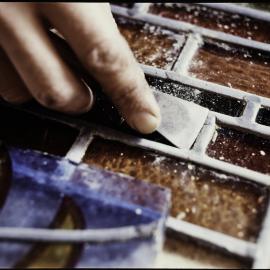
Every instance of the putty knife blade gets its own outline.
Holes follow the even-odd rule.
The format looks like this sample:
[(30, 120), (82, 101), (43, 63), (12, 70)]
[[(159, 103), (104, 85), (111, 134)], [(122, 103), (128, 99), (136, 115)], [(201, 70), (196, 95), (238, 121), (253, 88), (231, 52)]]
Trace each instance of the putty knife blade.
[(195, 104), (167, 94), (163, 93), (159, 91), (153, 90), (156, 99), (160, 107), (162, 120), (160, 125), (157, 131), (168, 140), (172, 143), (179, 148), (184, 149), (188, 149), (192, 146), (204, 124), (208, 115), (209, 110), (205, 108)]

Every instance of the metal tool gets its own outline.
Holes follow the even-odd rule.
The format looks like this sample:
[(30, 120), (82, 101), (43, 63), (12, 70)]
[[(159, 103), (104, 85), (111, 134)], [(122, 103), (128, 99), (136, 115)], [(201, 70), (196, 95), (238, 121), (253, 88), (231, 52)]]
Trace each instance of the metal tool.
[(209, 110), (205, 108), (195, 104), (158, 91), (154, 91), (155, 97), (159, 105), (161, 112), (162, 120), (160, 125), (157, 131), (169, 141), (179, 148), (188, 149), (192, 146), (196, 139), (205, 122), (208, 115)]

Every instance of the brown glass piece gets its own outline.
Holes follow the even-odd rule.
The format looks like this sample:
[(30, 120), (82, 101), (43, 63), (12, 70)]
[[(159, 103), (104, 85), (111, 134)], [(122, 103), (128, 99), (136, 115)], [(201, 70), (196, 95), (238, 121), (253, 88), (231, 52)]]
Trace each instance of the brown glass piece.
[(200, 79), (223, 85), (266, 97), (270, 97), (270, 87), (269, 89), (270, 81), (270, 62), (269, 55), (263, 53), (255, 50), (248, 50), (241, 47), (235, 48), (231, 44), (212, 42), (210, 41), (205, 43), (203, 47), (198, 50), (191, 63), (189, 69), (189, 74), (194, 77)]
[(175, 37), (173, 32), (163, 29), (159, 26), (151, 25), (147, 23), (137, 22), (133, 20), (128, 20), (122, 17), (117, 17), (116, 19), (118, 27), (121, 33), (126, 39), (134, 54), (138, 61), (143, 64), (153, 66), (158, 68), (171, 69), (181, 51), (182, 44), (179, 43)]
[[(202, 268), (207, 269), (211, 268), (218, 269), (216, 268), (231, 269), (250, 269), (252, 265), (251, 261), (246, 259), (236, 257), (222, 252), (213, 247), (214, 248), (207, 247), (199, 244), (189, 239), (180, 238), (174, 234), (167, 236), (165, 242), (164, 247), (162, 252), (159, 256), (164, 257), (164, 260), (167, 259), (166, 262), (162, 262), (162, 258), (157, 257), (158, 263), (157, 267), (168, 268), (172, 267), (175, 268), (193, 268), (191, 269)], [(168, 263), (170, 265), (171, 266), (167, 267)], [(167, 258), (168, 254), (170, 256)], [(163, 255), (165, 252), (165, 256)], [(168, 262), (168, 258), (170, 261)]]
[(16, 147), (33, 149), (61, 156), (65, 155), (78, 135), (78, 131), (65, 125), (38, 117), (25, 112), (0, 105), (0, 140), (2, 140), (9, 145), (16, 146)]
[(265, 21), (234, 13), (227, 12), (220, 10), (204, 6), (193, 4), (179, 4), (167, 3), (165, 4), (154, 4), (149, 7), (149, 12), (160, 16), (176, 20), (186, 22), (210, 29), (219, 31), (238, 36), (249, 39), (267, 43), (270, 43), (270, 39), (269, 32), (270, 24)]
[(170, 188), (172, 192), (172, 202), (171, 213), (174, 217), (237, 237), (251, 241), (255, 241), (261, 226), (266, 207), (267, 197), (266, 191), (263, 189), (243, 181), (235, 177), (218, 173), (183, 161), (179, 159), (169, 157), (113, 141), (108, 141), (98, 138), (96, 138), (87, 151), (83, 161), (89, 164), (93, 164), (106, 169), (127, 174), (137, 178)]
[(244, 133), (236, 130), (224, 127), (219, 127), (217, 130), (217, 136), (214, 141), (211, 142), (207, 150), (207, 154), (211, 157), (243, 167), (264, 173), (269, 174), (270, 172), (270, 141), (266, 139), (257, 136), (253, 134)]
[(233, 98), (225, 97), (225, 96), (202, 90), (186, 85), (166, 79), (157, 78), (157, 77), (146, 76), (147, 81), (151, 87), (164, 93), (172, 95), (188, 101), (193, 102), (204, 107), (208, 108), (209, 110), (228, 115), (235, 117), (237, 117), (241, 115), (243, 111), (245, 106), (244, 102)]

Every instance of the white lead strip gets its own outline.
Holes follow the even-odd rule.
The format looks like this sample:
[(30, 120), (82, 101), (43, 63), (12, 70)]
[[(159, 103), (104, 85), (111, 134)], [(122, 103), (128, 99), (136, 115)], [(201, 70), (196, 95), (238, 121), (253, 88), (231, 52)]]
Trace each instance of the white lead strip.
[(78, 230), (56, 229), (23, 228), (9, 227), (0, 227), (0, 241), (6, 240), (10, 241), (19, 241), (42, 242), (50, 242), (73, 243), (98, 242), (100, 243), (104, 242), (119, 241), (127, 241), (135, 238), (144, 237), (148, 237), (152, 235), (155, 231), (157, 227), (157, 222), (135, 226), (128, 226), (116, 228), (102, 229), (86, 229)]

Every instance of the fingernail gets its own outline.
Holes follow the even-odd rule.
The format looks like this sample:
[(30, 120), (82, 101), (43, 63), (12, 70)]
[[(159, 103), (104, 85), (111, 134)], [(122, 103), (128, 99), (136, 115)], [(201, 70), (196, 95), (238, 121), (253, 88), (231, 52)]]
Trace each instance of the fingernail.
[(160, 117), (156, 116), (153, 115), (148, 112), (140, 112), (134, 115), (134, 117), (133, 122), (132, 122), (135, 129), (136, 129), (140, 132), (146, 134), (154, 132), (158, 127), (160, 123)]
[(89, 110), (93, 107), (95, 98), (92, 91), (91, 91), (89, 87), (88, 88), (88, 93), (89, 97), (83, 100), (85, 101), (83, 102), (87, 101), (89, 102), (85, 105), (87, 106), (83, 106), (81, 109), (80, 107), (80, 113), (85, 113), (89, 111), (91, 111)]

